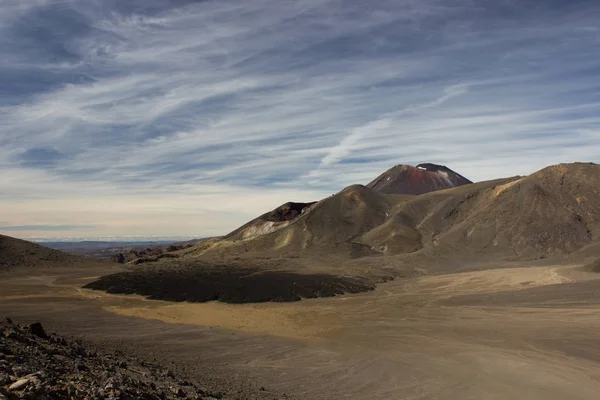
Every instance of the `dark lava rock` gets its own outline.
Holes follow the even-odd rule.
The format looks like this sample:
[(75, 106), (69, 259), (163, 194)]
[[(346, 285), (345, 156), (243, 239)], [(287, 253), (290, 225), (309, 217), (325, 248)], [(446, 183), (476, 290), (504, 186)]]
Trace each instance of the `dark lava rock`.
[(32, 324), (29, 327), (31, 333), (36, 336), (44, 339), (48, 339), (48, 337), (41, 324), (42, 323), (37, 322)]
[[(133, 264), (139, 264), (149, 262), (153, 262), (158, 260), (164, 256), (173, 257), (177, 256), (173, 254), (166, 255), (165, 252), (172, 251), (165, 248), (147, 248), (141, 250), (137, 249), (133, 249), (125, 252), (121, 252), (111, 257), (111, 261), (118, 263), (124, 264), (128, 263)], [(178, 250), (184, 246), (177, 246), (173, 245), (169, 247), (174, 250)]]
[(119, 253), (117, 254), (111, 258), (111, 261), (118, 263), (123, 264), (127, 262), (127, 260), (124, 254), (123, 253)]
[(330, 297), (347, 293), (357, 293), (373, 290), (372, 286), (355, 277), (342, 277), (324, 274), (301, 274), (284, 271), (264, 271), (248, 268), (238, 268), (223, 266), (209, 267), (170, 268), (150, 267), (105, 276), (84, 286), (89, 289), (102, 290), (112, 294), (130, 294), (134, 293), (158, 300), (198, 302), (217, 301), (228, 303), (293, 302), (308, 298)]

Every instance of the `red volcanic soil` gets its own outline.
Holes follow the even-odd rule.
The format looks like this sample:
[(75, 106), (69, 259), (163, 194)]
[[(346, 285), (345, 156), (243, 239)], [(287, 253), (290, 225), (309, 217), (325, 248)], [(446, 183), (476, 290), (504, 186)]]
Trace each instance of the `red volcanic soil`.
[(456, 187), (472, 183), (471, 181), (459, 174), (444, 166), (428, 163), (420, 164), (415, 167), (407, 165), (398, 165), (390, 169), (368, 184), (367, 187), (380, 193), (389, 194), (406, 194), (417, 195), (439, 190)]

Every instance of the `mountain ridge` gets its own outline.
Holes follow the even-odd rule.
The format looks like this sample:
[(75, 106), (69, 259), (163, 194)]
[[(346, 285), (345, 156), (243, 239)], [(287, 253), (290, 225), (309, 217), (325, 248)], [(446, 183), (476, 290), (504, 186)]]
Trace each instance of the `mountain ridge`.
[[(347, 259), (369, 256), (447, 255), (454, 258), (481, 257), (491, 260), (522, 260), (564, 256), (600, 243), (600, 206), (596, 199), (600, 198), (600, 166), (592, 163), (555, 164), (527, 176), (518, 176), (475, 183), (418, 195), (404, 195), (380, 193), (363, 185), (352, 185), (318, 202), (304, 203), (288, 203), (262, 215), (223, 237), (211, 239), (191, 247), (172, 252), (173, 260), (181, 257), (236, 258), (240, 256), (282, 257), (292, 259), (306, 255), (313, 257)], [(20, 266), (32, 267), (72, 265), (84, 259), (22, 240), (0, 235), (0, 271)]]
[(519, 176), (463, 185), (416, 195), (404, 195), (381, 193), (363, 185), (352, 185), (333, 195), (316, 203), (277, 230), (250, 238), (228, 237), (191, 249), (197, 254), (209, 254), (216, 250), (222, 255), (264, 251), (303, 253), (307, 251), (343, 254), (353, 257), (372, 255), (404, 255), (431, 249), (447, 249), (465, 254), (486, 253), (505, 259), (539, 258), (571, 253), (594, 241), (600, 234), (600, 207), (590, 200), (600, 196), (600, 190), (592, 183), (600, 181), (600, 167), (595, 164), (576, 163), (551, 166), (525, 177)]

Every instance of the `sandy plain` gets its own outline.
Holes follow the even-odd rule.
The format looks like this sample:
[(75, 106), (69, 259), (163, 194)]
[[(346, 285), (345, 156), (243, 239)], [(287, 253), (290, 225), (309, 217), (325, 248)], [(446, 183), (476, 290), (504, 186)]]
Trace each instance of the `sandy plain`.
[(119, 267), (107, 265), (104, 270), (78, 269), (21, 270), (2, 274), (0, 281), (0, 313), (22, 321), (40, 321), (51, 330), (72, 334), (94, 343), (109, 343), (149, 359), (156, 358), (191, 375), (200, 375), (219, 384), (237, 387), (261, 384), (269, 393), (299, 399), (598, 399), (600, 391), (600, 275), (586, 271), (576, 264), (524, 266), (401, 279), (379, 285), (374, 292), (308, 300), (293, 303), (231, 304), (215, 303), (176, 303), (144, 299), (140, 296), (112, 295), (80, 287), (102, 274), (118, 271)]

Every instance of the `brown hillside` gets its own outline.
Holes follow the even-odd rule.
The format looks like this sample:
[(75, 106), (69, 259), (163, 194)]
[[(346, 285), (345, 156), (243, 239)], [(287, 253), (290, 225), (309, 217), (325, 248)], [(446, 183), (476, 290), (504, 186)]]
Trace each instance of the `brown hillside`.
[(20, 268), (34, 267), (37, 268), (69, 266), (80, 260), (80, 258), (30, 242), (3, 235), (0, 235), (0, 271), (5, 271)]
[[(215, 251), (225, 254), (232, 254), (251, 251), (280, 250), (288, 252), (295, 252), (307, 249), (324, 249), (347, 252), (356, 255), (372, 253), (369, 247), (356, 241), (363, 233), (371, 230), (382, 224), (389, 215), (391, 209), (398, 200), (408, 196), (381, 195), (361, 185), (354, 185), (313, 205), (296, 218), (280, 224), (278, 229), (259, 235), (244, 237), (244, 233), (256, 226), (257, 220), (252, 221), (220, 240), (211, 241), (195, 247), (195, 253), (211, 253)], [(262, 223), (264, 216), (258, 218), (258, 224)]]
[(218, 249), (224, 254), (281, 250), (296, 252), (308, 249), (326, 249), (331, 252), (350, 250), (354, 255), (381, 254), (403, 254), (434, 249), (438, 253), (460, 256), (483, 254), (493, 258), (511, 258), (524, 259), (554, 256), (571, 253), (597, 240), (600, 234), (600, 186), (600, 165), (579, 163), (551, 166), (527, 177), (516, 177), (478, 183), (416, 196), (385, 195), (359, 185), (349, 187), (337, 194), (321, 201), (277, 231), (244, 240), (235, 235), (209, 243), (196, 252), (205, 253)]
[[(549, 167), (527, 177), (487, 182), (419, 196), (398, 205), (394, 214), (396, 220), (400, 217), (420, 233), (423, 247), (446, 247), (450, 249), (459, 248), (461, 252), (483, 252), (505, 256), (533, 258), (571, 253), (591, 243), (600, 234), (600, 206), (596, 200), (600, 194), (600, 166), (592, 164), (570, 164)], [(401, 238), (382, 243), (370, 241), (371, 245), (386, 246), (392, 251)], [(398, 224), (390, 223), (386, 230), (397, 229)], [(369, 233), (364, 236), (365, 242), (371, 237)]]
[(394, 201), (386, 196), (376, 193), (361, 185), (353, 185), (330, 197), (316, 204), (304, 218), (300, 219), (290, 232), (285, 232), (285, 237), (289, 240), (305, 247), (313, 245), (326, 246), (350, 242), (364, 232), (379, 226), (387, 217)]

